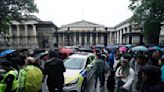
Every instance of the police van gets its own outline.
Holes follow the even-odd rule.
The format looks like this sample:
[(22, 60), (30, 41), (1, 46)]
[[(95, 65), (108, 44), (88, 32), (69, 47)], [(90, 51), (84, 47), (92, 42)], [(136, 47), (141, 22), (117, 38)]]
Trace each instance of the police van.
[(94, 73), (94, 64), (96, 57), (93, 53), (81, 52), (77, 52), (79, 53), (75, 53), (70, 56), (64, 60), (64, 64), (66, 68), (66, 72), (64, 74), (65, 82), (63, 90), (66, 92), (74, 91), (77, 92), (83, 92), (87, 83), (93, 75)]

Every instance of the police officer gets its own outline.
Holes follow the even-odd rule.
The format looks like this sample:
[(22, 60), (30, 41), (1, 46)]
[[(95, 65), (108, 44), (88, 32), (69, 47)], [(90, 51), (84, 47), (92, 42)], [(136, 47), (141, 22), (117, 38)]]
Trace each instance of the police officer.
[(2, 64), (4, 70), (6, 70), (6, 72), (3, 76), (3, 78), (0, 82), (0, 92), (16, 92), (16, 91), (18, 87), (18, 79), (17, 81), (18, 75), (18, 71), (16, 69), (12, 68), (12, 63), (8, 61), (4, 62)]

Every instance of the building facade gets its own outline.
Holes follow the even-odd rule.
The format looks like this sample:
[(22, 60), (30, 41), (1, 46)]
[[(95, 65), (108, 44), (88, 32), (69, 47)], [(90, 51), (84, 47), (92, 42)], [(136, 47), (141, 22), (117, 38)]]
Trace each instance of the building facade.
[(80, 21), (73, 23), (65, 25), (62, 26), (57, 32), (58, 33), (54, 33), (58, 38), (58, 42), (60, 46), (73, 45), (88, 45), (99, 44), (103, 44), (107, 43), (107, 32), (105, 26), (97, 24), (82, 20), (83, 21)]
[(52, 48), (53, 46), (53, 42), (54, 44), (56, 40), (54, 39), (53, 34), (57, 29), (57, 26), (52, 23), (53, 22), (47, 21), (42, 21), (35, 16), (27, 16), (29, 17), (22, 18), (21, 21), (11, 21), (11, 25), (9, 25), (9, 29), (8, 33), (4, 34), (4, 41), (2, 41), (0, 49), (7, 49), (9, 48), (16, 49), (28, 48), (27, 49), (44, 48)]
[(142, 30), (139, 28), (135, 27), (135, 25), (130, 24), (130, 19), (128, 19), (113, 27), (106, 27), (103, 25), (98, 24), (90, 22), (84, 20), (80, 21), (65, 25), (61, 26), (62, 27), (58, 29), (56, 33), (54, 33), (55, 36), (58, 41), (59, 46), (65, 46), (70, 45), (68, 46), (79, 45), (104, 45), (121, 44), (139, 44), (143, 42)]

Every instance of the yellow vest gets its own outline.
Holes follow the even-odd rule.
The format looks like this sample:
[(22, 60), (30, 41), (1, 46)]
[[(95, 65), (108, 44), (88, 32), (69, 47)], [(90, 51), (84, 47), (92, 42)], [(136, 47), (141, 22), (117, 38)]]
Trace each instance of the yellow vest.
[(0, 92), (4, 92), (7, 86), (7, 84), (5, 82), (6, 77), (9, 75), (13, 75), (14, 77), (14, 78), (11, 91), (12, 91), (18, 88), (18, 80), (17, 79), (18, 75), (18, 71), (16, 70), (11, 70), (5, 74), (3, 80), (1, 80), (0, 85)]

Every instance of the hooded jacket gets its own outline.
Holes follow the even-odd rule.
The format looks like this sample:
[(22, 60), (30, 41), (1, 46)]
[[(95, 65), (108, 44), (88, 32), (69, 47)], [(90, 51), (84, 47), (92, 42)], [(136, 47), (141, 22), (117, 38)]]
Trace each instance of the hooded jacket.
[(144, 90), (140, 91), (141, 92), (164, 92), (164, 87), (162, 86), (161, 79), (161, 71), (159, 67), (151, 65), (146, 65), (148, 66), (145, 66), (141, 68), (141, 72), (145, 74), (144, 75), (148, 76), (146, 77), (148, 78), (141, 83), (143, 83), (141, 87), (143, 88), (140, 88)]

